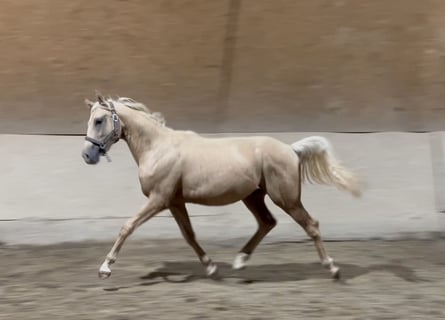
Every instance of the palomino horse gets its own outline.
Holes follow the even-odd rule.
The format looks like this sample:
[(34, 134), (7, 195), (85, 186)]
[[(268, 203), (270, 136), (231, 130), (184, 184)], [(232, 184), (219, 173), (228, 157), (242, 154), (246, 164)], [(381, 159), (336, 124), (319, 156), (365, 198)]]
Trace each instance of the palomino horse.
[(99, 94), (96, 102), (86, 101), (91, 110), (86, 139), (82, 154), (86, 164), (98, 164), (101, 155), (106, 155), (112, 145), (121, 139), (126, 141), (137, 164), (141, 189), (148, 200), (138, 213), (123, 225), (113, 246), (99, 270), (99, 277), (108, 278), (111, 274), (110, 265), (116, 261), (119, 252), (128, 236), (138, 227), (164, 209), (170, 210), (187, 242), (196, 253), (209, 276), (215, 274), (217, 267), (196, 240), (185, 204), (192, 203), (207, 205), (224, 205), (242, 200), (258, 221), (258, 229), (237, 255), (232, 268), (240, 269), (245, 267), (247, 261), (259, 243), (277, 223), (265, 204), (266, 195), (296, 221), (313, 240), (323, 266), (328, 267), (334, 279), (339, 277), (339, 269), (327, 254), (320, 234), (318, 221), (312, 218), (302, 205), (300, 195), (302, 181), (333, 185), (359, 196), (360, 191), (355, 176), (336, 160), (326, 139), (322, 137), (308, 137), (290, 145), (268, 137), (206, 138), (190, 131), (179, 131), (166, 127), (162, 114), (150, 112), (144, 105), (129, 98), (106, 99)]

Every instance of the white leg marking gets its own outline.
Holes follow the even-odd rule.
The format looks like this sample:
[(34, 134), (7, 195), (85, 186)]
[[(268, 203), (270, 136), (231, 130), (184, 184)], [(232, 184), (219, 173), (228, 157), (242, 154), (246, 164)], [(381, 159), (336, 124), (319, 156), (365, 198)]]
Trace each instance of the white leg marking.
[(200, 257), (201, 263), (205, 265), (206, 268), (206, 272), (207, 276), (211, 276), (215, 274), (217, 271), (217, 265), (211, 261), (211, 260), (207, 255), (203, 255), (205, 256)]
[(325, 260), (322, 261), (322, 265), (325, 267), (331, 268), (329, 267), (333, 266), (333, 262), (334, 262), (332, 258), (328, 256)]
[(337, 279), (340, 278), (340, 268), (334, 265), (334, 261), (331, 257), (327, 257), (327, 259), (323, 261), (322, 260), (322, 265), (330, 270), (332, 276)]
[(211, 276), (215, 274), (216, 274), (218, 267), (217, 269), (217, 265), (212, 262), (206, 267), (206, 270), (207, 276)]
[(101, 279), (105, 279), (109, 277), (111, 274), (111, 268), (110, 270), (109, 264), (107, 260), (105, 260), (103, 264), (101, 266), (99, 270), (99, 276)]
[(200, 258), (200, 259), (202, 263), (207, 265), (208, 264), (209, 264), (211, 260), (210, 259), (207, 255), (205, 255)]
[(330, 269), (331, 274), (333, 278), (338, 279), (340, 278), (340, 271), (339, 267), (335, 266), (332, 266)]
[(249, 260), (250, 256), (250, 255), (246, 253), (240, 252), (236, 256), (232, 266), (234, 268), (232, 269), (238, 270), (242, 269), (246, 267), (246, 262)]

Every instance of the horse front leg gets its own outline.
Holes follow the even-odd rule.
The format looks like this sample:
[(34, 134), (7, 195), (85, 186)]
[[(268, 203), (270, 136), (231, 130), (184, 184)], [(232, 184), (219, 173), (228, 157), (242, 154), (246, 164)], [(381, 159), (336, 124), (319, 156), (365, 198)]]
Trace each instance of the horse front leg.
[(208, 257), (203, 249), (198, 243), (196, 239), (194, 231), (187, 211), (184, 203), (177, 203), (169, 208), (177, 223), (186, 242), (191, 246), (206, 269), (207, 276), (214, 276), (217, 272), (217, 265)]
[(110, 265), (116, 261), (118, 254), (123, 245), (125, 241), (134, 231), (138, 227), (147, 221), (165, 208), (162, 204), (163, 202), (159, 200), (156, 196), (150, 195), (148, 201), (135, 216), (131, 218), (122, 226), (118, 236), (111, 250), (107, 255), (105, 260), (101, 266), (99, 270), (99, 276), (102, 280), (108, 278), (111, 274), (111, 270)]

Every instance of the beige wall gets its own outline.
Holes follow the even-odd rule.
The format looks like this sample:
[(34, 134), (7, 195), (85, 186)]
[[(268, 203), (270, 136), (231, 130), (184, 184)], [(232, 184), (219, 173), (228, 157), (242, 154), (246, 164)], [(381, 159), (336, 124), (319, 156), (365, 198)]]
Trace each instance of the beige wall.
[(445, 53), (445, 2), (440, 0), (300, 0), (182, 0), (128, 0), (124, 1), (94, 0), (63, 1), (51, 0), (4, 0), (0, 10), (0, 133), (84, 133), (88, 113), (82, 102), (85, 97), (92, 97), (95, 89), (99, 89), (105, 94), (129, 96), (147, 103), (152, 109), (163, 112), (171, 126), (202, 131), (359, 131), (390, 130), (443, 130), (445, 123)]

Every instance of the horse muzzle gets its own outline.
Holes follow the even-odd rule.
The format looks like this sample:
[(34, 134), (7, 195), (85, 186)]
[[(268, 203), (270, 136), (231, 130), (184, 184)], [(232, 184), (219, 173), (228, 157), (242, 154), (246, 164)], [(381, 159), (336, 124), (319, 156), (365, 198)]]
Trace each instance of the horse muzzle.
[(82, 157), (86, 163), (91, 165), (96, 164), (100, 161), (100, 155), (101, 155), (99, 147), (91, 144), (89, 146), (85, 146), (84, 150), (82, 152)]

